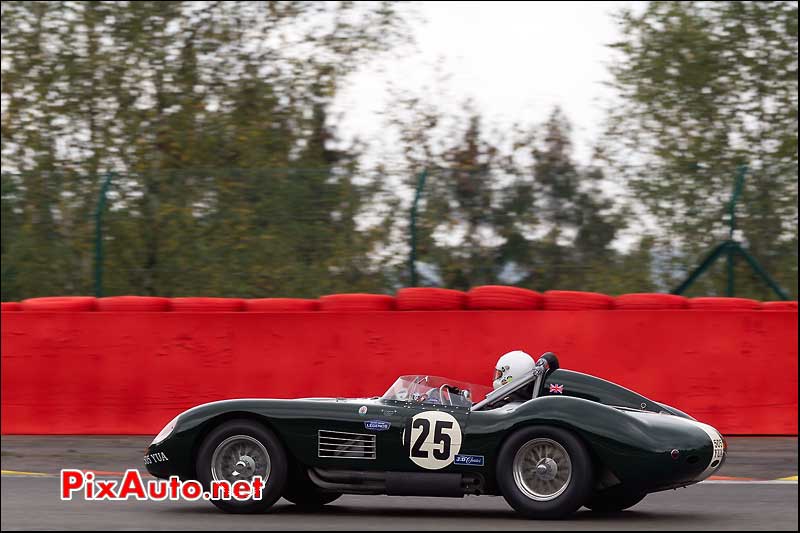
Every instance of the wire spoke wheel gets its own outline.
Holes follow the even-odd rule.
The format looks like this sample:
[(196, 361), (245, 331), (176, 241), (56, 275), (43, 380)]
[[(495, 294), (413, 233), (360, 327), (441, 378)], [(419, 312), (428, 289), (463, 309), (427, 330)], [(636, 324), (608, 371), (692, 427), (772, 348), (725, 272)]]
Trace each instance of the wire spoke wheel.
[(233, 483), (240, 480), (249, 481), (256, 476), (260, 476), (266, 483), (271, 470), (271, 463), (270, 456), (263, 444), (253, 437), (246, 435), (233, 435), (219, 443), (213, 453), (211, 460), (211, 474), (214, 481), (225, 480)]
[(251, 493), (247, 499), (225, 498), (225, 492), (221, 493), (222, 498), (211, 498), (211, 503), (226, 512), (240, 514), (267, 512), (281, 496), (287, 485), (289, 460), (283, 445), (271, 429), (253, 420), (233, 419), (221, 423), (211, 429), (204, 439), (198, 451), (195, 466), (197, 478), (207, 491), (216, 492), (212, 485), (224, 481), (234, 485), (238, 480), (251, 483), (255, 477), (261, 477), (262, 483), (260, 494)]
[(559, 496), (567, 489), (572, 478), (572, 464), (569, 454), (562, 445), (548, 438), (536, 438), (522, 445), (515, 455), (512, 466), (514, 481), (517, 487), (524, 495), (533, 500), (543, 502), (553, 500)]

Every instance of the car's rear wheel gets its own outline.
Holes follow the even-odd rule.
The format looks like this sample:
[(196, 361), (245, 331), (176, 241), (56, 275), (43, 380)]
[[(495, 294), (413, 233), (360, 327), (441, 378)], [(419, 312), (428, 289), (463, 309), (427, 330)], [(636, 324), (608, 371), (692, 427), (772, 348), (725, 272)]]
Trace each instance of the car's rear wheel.
[(249, 420), (232, 420), (224, 423), (211, 431), (204, 440), (198, 452), (196, 467), (197, 477), (206, 490), (210, 490), (212, 482), (223, 480), (233, 483), (237, 481), (252, 481), (256, 476), (260, 476), (264, 483), (261, 497), (240, 501), (233, 498), (227, 500), (213, 499), (212, 503), (224, 511), (232, 513), (255, 513), (267, 511), (281, 496), (287, 483), (287, 456), (282, 444), (271, 430), (260, 424)]
[(615, 512), (624, 510), (634, 506), (643, 500), (647, 493), (639, 491), (627, 489), (623, 487), (614, 487), (601, 492), (594, 493), (584, 505), (593, 511), (598, 512)]
[(570, 432), (560, 428), (545, 426), (537, 426), (520, 430), (510, 436), (500, 449), (497, 466), (497, 481), (503, 495), (510, 505), (520, 513), (530, 518), (545, 519), (561, 518), (575, 512), (586, 502), (591, 493), (593, 475), (590, 455), (582, 441)]

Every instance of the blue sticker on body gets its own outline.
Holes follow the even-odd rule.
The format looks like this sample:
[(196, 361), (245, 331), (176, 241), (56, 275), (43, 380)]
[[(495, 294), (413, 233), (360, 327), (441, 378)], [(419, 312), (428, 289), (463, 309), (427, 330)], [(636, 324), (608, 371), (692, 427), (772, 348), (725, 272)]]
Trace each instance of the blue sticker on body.
[(384, 431), (389, 429), (391, 424), (387, 421), (381, 420), (370, 420), (364, 422), (365, 429), (375, 431)]
[(477, 466), (484, 466), (484, 456), (478, 455), (456, 455), (454, 460), (454, 464), (460, 465)]

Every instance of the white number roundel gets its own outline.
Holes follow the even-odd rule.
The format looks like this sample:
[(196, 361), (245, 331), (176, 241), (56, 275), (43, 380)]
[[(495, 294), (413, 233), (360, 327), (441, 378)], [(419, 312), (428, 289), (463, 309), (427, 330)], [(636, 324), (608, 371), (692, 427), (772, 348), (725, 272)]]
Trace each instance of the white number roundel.
[(410, 459), (417, 465), (428, 470), (437, 470), (445, 467), (452, 463), (455, 457), (459, 452), (462, 439), (462, 433), (458, 421), (450, 413), (438, 411), (425, 411), (414, 416), (404, 430), (403, 435), (404, 443)]

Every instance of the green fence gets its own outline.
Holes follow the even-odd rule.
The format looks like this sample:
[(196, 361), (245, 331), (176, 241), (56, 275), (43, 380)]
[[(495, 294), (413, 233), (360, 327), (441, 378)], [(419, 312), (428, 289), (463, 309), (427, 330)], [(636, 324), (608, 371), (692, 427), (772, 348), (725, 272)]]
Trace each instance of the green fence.
[[(66, 173), (2, 174), (2, 300), (64, 294), (265, 297), (311, 297), (334, 292), (389, 292), (411, 284), (465, 289), (482, 284), (512, 284), (536, 289), (592, 290), (611, 294), (674, 290), (714, 246), (726, 238), (730, 206), (724, 200), (705, 206), (721, 225), (687, 239), (642, 231), (639, 218), (596, 190), (559, 196), (556, 189), (541, 186), (530, 176), (501, 176), (486, 169), (432, 168), (377, 173), (342, 169), (185, 170), (144, 174), (104, 173), (89, 177)], [(797, 229), (790, 231), (766, 228), (746, 189), (739, 202), (737, 239), (789, 298), (797, 298)], [(779, 298), (740, 254), (726, 262), (712, 263), (688, 290), (687, 295), (727, 295), (731, 272), (736, 277), (734, 295), (767, 300)]]

